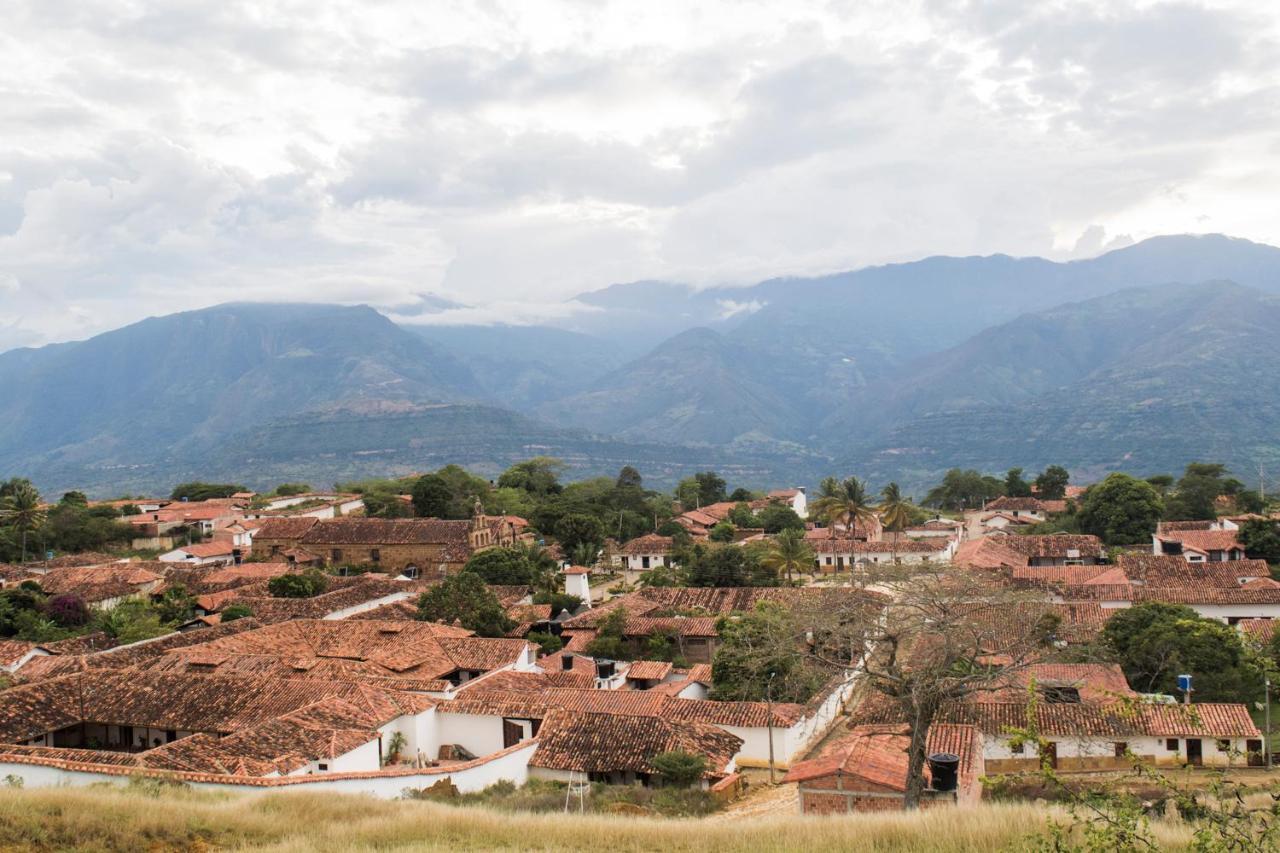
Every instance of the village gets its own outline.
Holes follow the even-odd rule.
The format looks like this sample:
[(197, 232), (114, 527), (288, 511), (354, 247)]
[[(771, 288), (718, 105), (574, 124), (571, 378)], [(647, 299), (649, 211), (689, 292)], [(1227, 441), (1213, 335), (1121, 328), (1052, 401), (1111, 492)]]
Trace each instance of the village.
[[(1211, 466), (1191, 466), (1181, 482), (1152, 484), (1117, 473), (1086, 490), (1053, 471), (1027, 484), (1016, 470), (978, 501), (938, 489), (919, 507), (890, 486), (874, 497), (857, 478), (759, 493), (733, 492), (710, 471), (688, 480), (671, 497), (645, 490), (634, 468), (590, 487), (558, 483), (555, 459), (515, 465), (494, 485), (437, 473), (343, 491), (259, 495), (232, 485), (203, 495), (93, 503), (74, 493), (58, 504), (33, 503), (30, 484), (8, 481), (3, 503), (10, 546), (27, 549), (68, 505), (114, 519), (115, 553), (38, 551), (1, 568), (0, 777), (23, 787), (74, 786), (152, 777), (203, 789), (240, 792), (291, 790), (446, 798), (531, 786), (554, 791), (570, 811), (608, 789), (687, 791), (709, 812), (777, 790), (790, 810), (814, 815), (975, 804), (992, 778), (1045, 771), (1087, 777), (1132, 767), (1266, 770), (1272, 753), (1257, 713), (1268, 715), (1280, 589), (1267, 562), (1280, 522)], [(1164, 510), (1196, 517), (1164, 518), (1148, 510), (1162, 486)], [(487, 509), (492, 504), (523, 505), (532, 517)], [(577, 500), (590, 491), (598, 513)], [(1208, 488), (1208, 510), (1192, 498)]]

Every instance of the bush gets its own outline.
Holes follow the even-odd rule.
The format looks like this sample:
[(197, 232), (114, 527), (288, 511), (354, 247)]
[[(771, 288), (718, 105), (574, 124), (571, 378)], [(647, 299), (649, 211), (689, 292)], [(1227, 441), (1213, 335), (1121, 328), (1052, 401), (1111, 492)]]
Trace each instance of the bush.
[(88, 607), (80, 597), (73, 594), (62, 594), (49, 599), (45, 607), (45, 615), (59, 626), (66, 628), (80, 627), (88, 623), (91, 614)]
[(555, 635), (543, 632), (530, 632), (526, 638), (529, 642), (534, 643), (539, 646), (542, 654), (547, 655), (553, 654), (561, 650), (564, 645), (563, 641)]
[(562, 612), (574, 613), (583, 603), (580, 597), (564, 593), (551, 593), (543, 592), (534, 596), (533, 603), (538, 604), (551, 604), (551, 619), (555, 617)]
[(513, 548), (493, 548), (476, 553), (465, 564), (463, 572), (477, 574), (485, 583), (497, 585), (527, 585), (532, 582), (533, 568), (526, 554), (521, 550)]
[(665, 783), (673, 787), (688, 788), (701, 781), (707, 770), (707, 762), (705, 756), (678, 750), (674, 750), (654, 756), (651, 761), (654, 767), (662, 776)]
[(290, 574), (278, 576), (269, 580), (268, 587), (271, 596), (279, 598), (309, 598), (323, 593), (328, 587), (328, 578), (322, 573), (315, 570), (309, 570), (301, 574)]
[(254, 616), (253, 611), (247, 605), (241, 604), (233, 604), (221, 611), (221, 622), (225, 623)]

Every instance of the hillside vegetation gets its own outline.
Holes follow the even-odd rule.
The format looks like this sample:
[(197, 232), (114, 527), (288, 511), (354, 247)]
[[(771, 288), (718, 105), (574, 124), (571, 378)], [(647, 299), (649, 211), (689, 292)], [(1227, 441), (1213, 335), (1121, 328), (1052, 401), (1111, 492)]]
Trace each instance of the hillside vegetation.
[[(703, 850), (755, 852), (821, 850), (942, 853), (1020, 849), (1049, 813), (1033, 805), (993, 805), (976, 808), (834, 818), (782, 817), (725, 821), (665, 820), (629, 816), (531, 815), (502, 813), (419, 802), (389, 802), (354, 796), (289, 793), (243, 797), (196, 793), (179, 789), (158, 792), (138, 786), (128, 789), (108, 787), (6, 791), (0, 798), (0, 849), (97, 851), (134, 850), (161, 851), (226, 849), (288, 851), (386, 850), (427, 850), (686, 851)], [(1175, 826), (1160, 826), (1159, 839), (1166, 850), (1184, 849), (1188, 835)]]

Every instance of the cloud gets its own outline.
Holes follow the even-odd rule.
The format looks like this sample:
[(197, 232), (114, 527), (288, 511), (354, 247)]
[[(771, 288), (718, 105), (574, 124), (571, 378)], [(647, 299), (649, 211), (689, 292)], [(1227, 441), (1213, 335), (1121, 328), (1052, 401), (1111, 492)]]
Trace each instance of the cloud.
[(0, 347), (80, 337), (153, 314), (244, 298), (369, 303), (416, 322), (558, 322), (581, 310), (571, 297), (621, 281), (661, 279), (711, 286), (835, 270), (938, 253), (1088, 254), (1156, 233), (1214, 229), (1277, 243), (1274, 116), (1280, 108), (1280, 13), (1252, 3), (863, 3), (602, 3), (368, 4), (350, 0), (253, 6), (165, 0), (19, 0), (7, 11), (0, 46), (7, 58), (0, 111)]

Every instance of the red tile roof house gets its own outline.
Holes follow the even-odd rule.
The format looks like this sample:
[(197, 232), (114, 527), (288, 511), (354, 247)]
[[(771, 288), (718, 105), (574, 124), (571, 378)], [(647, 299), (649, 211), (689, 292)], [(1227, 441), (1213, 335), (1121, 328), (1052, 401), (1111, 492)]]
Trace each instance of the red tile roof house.
[[(860, 725), (827, 747), (819, 757), (795, 764), (782, 781), (798, 784), (800, 811), (804, 814), (826, 815), (903, 809), (906, 785), (909, 739), (905, 725)], [(980, 733), (971, 726), (938, 724), (930, 728), (926, 749), (929, 754), (954, 756), (957, 760), (955, 784), (943, 781), (944, 776), (935, 777), (929, 766), (925, 768), (927, 787), (920, 807), (927, 808), (944, 804), (974, 804), (981, 798), (981, 778), (985, 772)]]
[(986, 503), (983, 508), (983, 513), (1003, 513), (1015, 518), (1030, 518), (1036, 521), (1042, 521), (1046, 519), (1049, 513), (1049, 508), (1039, 499), (1032, 497), (1012, 497), (1004, 496)]
[(957, 544), (956, 540), (937, 538), (917, 540), (903, 536), (894, 544), (891, 534), (889, 539), (878, 541), (867, 541), (849, 538), (816, 538), (808, 540), (815, 553), (815, 568), (820, 572), (836, 572), (858, 564), (871, 564), (894, 563), (913, 564), (946, 562), (950, 560)]
[(632, 572), (646, 571), (654, 568), (672, 565), (673, 541), (672, 537), (650, 534), (632, 540), (623, 545), (614, 557), (614, 564)]
[(1026, 556), (1030, 567), (1099, 565), (1105, 561), (1106, 553), (1100, 538), (1092, 535), (1050, 534), (1046, 535), (1011, 535), (999, 539), (999, 544)]
[(180, 547), (160, 555), (157, 559), (162, 562), (204, 566), (213, 566), (228, 565), (235, 562), (241, 550), (229, 540), (223, 539), (205, 543), (199, 543)]
[(1173, 555), (1180, 556), (1192, 563), (1242, 560), (1246, 558), (1245, 548), (1237, 541), (1237, 533), (1233, 530), (1201, 530), (1197, 529), (1173, 530), (1162, 528), (1153, 534), (1153, 555)]
[(1280, 584), (1271, 579), (1267, 564), (1260, 560), (1237, 560), (1188, 564), (1181, 556), (1136, 554), (1122, 554), (1114, 567), (1087, 580), (1071, 579), (1049, 583), (1050, 600), (1060, 602), (1097, 602), (1105, 611), (1128, 607), (1136, 603), (1157, 602), (1186, 605), (1203, 617), (1217, 619), (1233, 626), (1244, 619), (1280, 618)]

